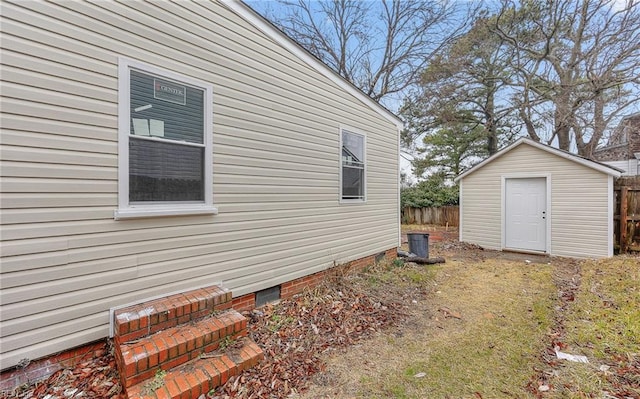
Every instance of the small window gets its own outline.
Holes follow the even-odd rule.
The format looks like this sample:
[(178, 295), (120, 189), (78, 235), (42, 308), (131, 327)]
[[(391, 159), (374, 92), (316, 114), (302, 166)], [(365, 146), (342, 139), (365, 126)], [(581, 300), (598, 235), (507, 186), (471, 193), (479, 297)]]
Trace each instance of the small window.
[(366, 171), (365, 156), (366, 152), (364, 135), (343, 129), (341, 133), (341, 200), (349, 202), (365, 202), (365, 175)]
[(208, 84), (132, 61), (120, 60), (119, 83), (119, 208), (116, 212), (116, 218), (215, 213), (212, 197), (212, 129), (211, 124), (212, 104), (212, 88)]

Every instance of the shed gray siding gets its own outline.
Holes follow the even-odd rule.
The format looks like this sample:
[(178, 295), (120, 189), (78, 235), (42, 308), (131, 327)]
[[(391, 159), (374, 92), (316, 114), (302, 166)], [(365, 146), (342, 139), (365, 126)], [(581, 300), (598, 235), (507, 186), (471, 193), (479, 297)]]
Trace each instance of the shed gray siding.
[(461, 179), (461, 224), (460, 237), (461, 241), (475, 243), (487, 248), (500, 250), (504, 248), (502, 231), (503, 227), (502, 178), (507, 177), (545, 177), (551, 180), (551, 189), (548, 219), (551, 223), (548, 253), (555, 256), (563, 256), (583, 258), (588, 257), (598, 258), (611, 256), (612, 246), (612, 215), (609, 201), (612, 195), (612, 176), (524, 143), (480, 167)]
[[(399, 231), (398, 214), (398, 130), (391, 121), (218, 2), (68, 2), (4, 1), (2, 7), (2, 217), (1, 370), (14, 365), (22, 358), (33, 359), (108, 336), (109, 308), (160, 294), (221, 282), (239, 296), (398, 246)], [(213, 84), (213, 196), (219, 215), (113, 220), (118, 201), (118, 56), (124, 56)], [(340, 125), (352, 126), (367, 135), (367, 202), (363, 204), (339, 204)]]

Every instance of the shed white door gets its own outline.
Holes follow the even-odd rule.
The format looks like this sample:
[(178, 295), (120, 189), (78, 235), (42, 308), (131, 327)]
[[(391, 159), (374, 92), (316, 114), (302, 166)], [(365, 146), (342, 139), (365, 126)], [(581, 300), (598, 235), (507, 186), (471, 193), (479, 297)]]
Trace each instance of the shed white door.
[(546, 178), (514, 178), (505, 180), (505, 248), (539, 251), (546, 251), (546, 224), (547, 220), (546, 207)]

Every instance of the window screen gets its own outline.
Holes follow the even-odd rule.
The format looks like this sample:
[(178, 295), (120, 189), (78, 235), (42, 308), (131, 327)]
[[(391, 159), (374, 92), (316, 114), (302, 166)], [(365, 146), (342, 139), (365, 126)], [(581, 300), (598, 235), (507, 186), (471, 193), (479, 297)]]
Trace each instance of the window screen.
[(200, 202), (204, 201), (204, 90), (131, 69), (130, 76), (130, 113), (131, 117), (129, 147), (129, 201), (133, 203), (138, 202)]
[(344, 201), (352, 199), (359, 200), (364, 200), (365, 192), (365, 147), (364, 136), (359, 134), (354, 133), (342, 130), (342, 170), (341, 197)]

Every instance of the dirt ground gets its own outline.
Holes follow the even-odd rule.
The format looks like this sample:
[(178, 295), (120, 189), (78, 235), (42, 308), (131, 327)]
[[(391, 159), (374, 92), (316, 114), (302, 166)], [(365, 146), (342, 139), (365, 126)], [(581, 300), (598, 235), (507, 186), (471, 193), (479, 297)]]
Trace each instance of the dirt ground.
[[(474, 246), (459, 243), (445, 234), (445, 239), (431, 244), (430, 257), (445, 257), (446, 264), (431, 266), (431, 275), (421, 284), (425, 290), (411, 298), (408, 316), (402, 324), (376, 335), (373, 339), (327, 358), (326, 371), (315, 376), (309, 390), (299, 397), (304, 399), (335, 398), (395, 398), (522, 397), (529, 395), (527, 387), (532, 371), (528, 366), (535, 356), (535, 352), (523, 353), (526, 362), (513, 361), (507, 358), (522, 342), (515, 340), (514, 345), (502, 345), (500, 339), (509, 340), (491, 326), (496, 321), (506, 329), (512, 327), (510, 323), (523, 323), (521, 311), (528, 317), (537, 295), (553, 296), (550, 286), (545, 287), (527, 280), (535, 273), (532, 268), (545, 267), (534, 280), (549, 276), (553, 267), (564, 268), (573, 262), (545, 257), (483, 250)], [(484, 345), (494, 354), (475, 359), (473, 355), (463, 353)], [(525, 298), (521, 308), (510, 302), (509, 297)], [(490, 342), (481, 334), (494, 333), (495, 342)], [(542, 331), (536, 338), (541, 342), (545, 339)], [(513, 373), (521, 380), (514, 382)], [(536, 350), (544, 349), (541, 344)]]
[[(412, 300), (407, 317), (401, 325), (377, 334), (374, 338), (341, 352), (326, 357), (326, 371), (316, 375), (301, 399), (362, 398), (640, 398), (640, 312), (634, 310), (640, 303), (640, 258), (633, 256), (616, 257), (612, 260), (589, 261), (486, 250), (457, 242), (450, 230), (440, 242), (431, 243), (430, 257), (445, 257), (446, 264), (433, 266), (431, 276), (420, 284), (425, 289)], [(614, 302), (627, 301), (618, 307), (618, 314), (605, 310), (605, 321), (579, 314), (578, 300), (585, 303), (584, 291), (604, 299), (593, 304), (593, 313), (600, 306), (610, 308)], [(596, 277), (604, 274), (608, 266), (616, 279), (631, 279), (627, 286), (604, 286), (599, 278), (582, 283), (583, 271), (595, 271)], [(557, 350), (563, 353), (586, 355), (589, 365), (558, 359)], [(587, 323), (601, 325), (610, 332), (587, 337), (582, 329)], [(604, 341), (625, 334), (618, 345), (604, 343), (605, 350), (598, 355), (594, 341)], [(610, 290), (609, 295), (596, 292), (595, 286)]]
[[(328, 277), (323, 285), (289, 300), (248, 313), (250, 336), (265, 350), (265, 360), (258, 366), (229, 381), (226, 385), (200, 398), (297, 398), (301, 399), (348, 398), (640, 398), (640, 312), (633, 311), (640, 302), (640, 258), (628, 257), (614, 258), (629, 284), (616, 283), (617, 274), (609, 276), (620, 289), (620, 298), (605, 290), (607, 264), (484, 250), (476, 246), (458, 243), (456, 229), (443, 229), (431, 226), (409, 226), (412, 231), (420, 229), (432, 232), (434, 239), (430, 244), (430, 257), (445, 257), (445, 264), (424, 266), (396, 261), (374, 265), (359, 275), (334, 275)], [(123, 398), (113, 365), (113, 355), (108, 353), (70, 370), (62, 370), (46, 380), (0, 396), (4, 398)], [(588, 355), (590, 362), (586, 365), (557, 360), (556, 348), (564, 353)], [(587, 321), (598, 327), (588, 334), (583, 331)], [(603, 308), (604, 322), (595, 318), (598, 307)], [(575, 306), (583, 301), (587, 304), (582, 308)]]

